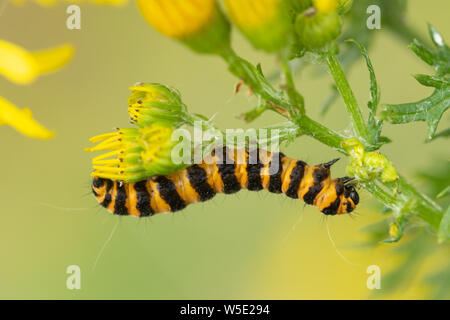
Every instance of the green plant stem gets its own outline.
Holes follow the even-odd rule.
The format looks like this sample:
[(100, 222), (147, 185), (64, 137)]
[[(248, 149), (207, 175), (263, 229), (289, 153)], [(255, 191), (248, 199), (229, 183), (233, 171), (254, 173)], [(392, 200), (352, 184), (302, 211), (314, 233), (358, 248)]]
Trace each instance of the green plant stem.
[(307, 135), (332, 148), (343, 154), (347, 155), (347, 153), (341, 146), (341, 142), (347, 138), (342, 135), (332, 130), (317, 122), (305, 115), (292, 118), (292, 122), (296, 124), (300, 129), (302, 134)]
[(287, 53), (283, 51), (280, 55), (280, 60), (283, 71), (284, 81), (284, 86), (288, 96), (291, 103), (298, 111), (300, 115), (305, 115), (305, 104), (304, 97), (297, 91), (292, 73), (291, 66), (289, 65), (289, 61), (287, 57)]
[(278, 90), (274, 89), (261, 72), (253, 65), (236, 54), (232, 48), (225, 48), (219, 55), (225, 60), (229, 67), (230, 72), (240, 79), (244, 80), (247, 85), (255, 92), (259, 94), (264, 99), (278, 106), (288, 109), (292, 107), (291, 105)]
[[(399, 180), (393, 183), (387, 183), (380, 180), (367, 182), (361, 182), (362, 186), (378, 200), (395, 211), (408, 216), (415, 215), (427, 223), (436, 231), (438, 230), (443, 213), (441, 208), (433, 201), (415, 189), (404, 177), (400, 177)], [(396, 192), (395, 189), (399, 189)]]
[(361, 111), (358, 105), (357, 101), (344, 72), (336, 56), (330, 52), (326, 52), (325, 59), (332, 76), (334, 79), (337, 87), (345, 103), (348, 112), (350, 116), (356, 132), (357, 137), (361, 139), (365, 145), (370, 145), (371, 140), (368, 132), (366, 124)]
[(367, 182), (362, 182), (363, 187), (381, 202), (386, 206), (394, 210), (401, 210), (402, 206), (403, 206), (392, 194), (392, 192), (388, 192), (387, 193), (386, 188), (382, 188), (376, 181), (371, 181)]

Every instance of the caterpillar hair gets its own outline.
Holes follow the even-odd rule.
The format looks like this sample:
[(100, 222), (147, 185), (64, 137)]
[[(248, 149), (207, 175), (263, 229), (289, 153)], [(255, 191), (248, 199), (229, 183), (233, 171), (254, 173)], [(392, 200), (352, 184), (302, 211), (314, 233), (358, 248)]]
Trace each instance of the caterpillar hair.
[(320, 165), (310, 166), (302, 161), (289, 158), (281, 153), (273, 153), (263, 150), (232, 149), (225, 148), (212, 152), (211, 156), (200, 164), (191, 166), (181, 171), (165, 176), (154, 176), (136, 183), (127, 183), (100, 178), (93, 178), (92, 190), (99, 203), (111, 212), (117, 215), (127, 215), (139, 217), (148, 217), (158, 213), (176, 212), (184, 209), (187, 205), (212, 199), (218, 193), (232, 194), (244, 189), (252, 191), (259, 191), (264, 189), (272, 193), (279, 194), (283, 193), (290, 198), (303, 200), (307, 204), (315, 206), (326, 215), (340, 215), (353, 212), (359, 202), (358, 194), (351, 182), (352, 178), (347, 177), (335, 179), (331, 179), (330, 168), (338, 159)]

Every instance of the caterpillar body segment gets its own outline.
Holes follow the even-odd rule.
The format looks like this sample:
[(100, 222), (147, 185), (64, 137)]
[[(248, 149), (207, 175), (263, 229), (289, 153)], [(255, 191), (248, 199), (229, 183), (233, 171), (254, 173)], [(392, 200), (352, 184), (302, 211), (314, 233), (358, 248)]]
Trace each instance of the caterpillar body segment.
[(100, 204), (114, 214), (141, 217), (147, 217), (159, 213), (177, 212), (184, 209), (187, 205), (212, 199), (218, 193), (232, 194), (244, 189), (255, 191), (266, 190), (270, 192), (279, 194), (283, 193), (290, 198), (303, 200), (306, 204), (313, 205), (326, 215), (339, 215), (352, 212), (359, 202), (359, 197), (353, 185), (347, 183), (352, 179), (346, 178), (331, 179), (330, 168), (337, 160), (314, 166), (310, 166), (302, 161), (290, 158), (281, 153), (272, 153), (262, 150), (230, 149), (224, 148), (213, 153), (200, 164), (191, 166), (184, 170), (165, 176), (154, 176), (136, 183), (127, 183), (99, 178), (93, 178), (92, 191)]

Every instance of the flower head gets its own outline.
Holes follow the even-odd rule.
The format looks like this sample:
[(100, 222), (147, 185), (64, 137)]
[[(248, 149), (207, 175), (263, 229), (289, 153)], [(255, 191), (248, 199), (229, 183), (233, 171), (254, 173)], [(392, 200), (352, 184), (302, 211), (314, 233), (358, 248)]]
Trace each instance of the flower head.
[(181, 100), (180, 94), (175, 89), (156, 83), (139, 83), (130, 88), (132, 94), (128, 101), (129, 107), (128, 109), (132, 123), (136, 124), (140, 127), (145, 127), (157, 123), (174, 127), (180, 127), (186, 122), (187, 114), (187, 109)]
[(379, 176), (384, 182), (390, 182), (398, 180), (399, 176), (393, 164), (383, 155), (377, 152), (366, 152), (362, 143), (358, 139), (352, 138), (342, 142), (342, 146), (348, 153), (352, 159), (352, 161), (347, 168), (348, 174), (356, 177), (361, 180), (371, 180)]
[(28, 109), (20, 109), (15, 106), (4, 98), (0, 97), (0, 125), (9, 125), (11, 126), (21, 133), (27, 136), (32, 138), (45, 139), (49, 139), (53, 137), (54, 133), (50, 131), (34, 120), (31, 111)]
[(101, 135), (92, 138), (90, 141), (99, 145), (91, 148), (87, 148), (86, 151), (110, 151), (102, 155), (98, 156), (93, 159), (93, 166), (94, 170), (91, 176), (96, 177), (129, 182), (135, 182), (140, 181), (154, 175), (164, 175), (172, 173), (179, 170), (185, 166), (184, 164), (177, 164), (173, 162), (171, 158), (173, 149), (176, 143), (172, 141), (173, 129), (165, 126), (157, 125), (154, 125), (137, 129), (133, 128), (119, 129), (115, 132)]
[[(76, 1), (66, 0), (35, 0), (33, 1), (40, 5), (47, 7), (51, 7), (61, 3), (65, 3), (84, 2), (90, 2), (95, 4), (104, 5), (112, 5), (119, 6), (124, 5), (128, 3), (128, 0), (80, 0)], [(25, 1), (27, 0), (13, 0), (11, 1), (17, 4), (22, 5), (27, 2)]]
[(256, 48), (268, 51), (275, 51), (280, 49), (286, 45), (292, 28), (289, 19), (287, 0), (225, 0), (224, 2), (229, 16), (232, 21)]
[(68, 44), (45, 50), (33, 52), (30, 52), (21, 47), (9, 42), (0, 39), (0, 74), (12, 82), (23, 85), (33, 82), (38, 76), (56, 71), (66, 65), (71, 60), (74, 51), (73, 46)]
[(297, 36), (297, 43), (307, 49), (312, 51), (327, 47), (331, 43), (342, 33), (342, 21), (334, 5), (330, 5), (329, 2), (325, 2), (315, 1), (321, 4), (316, 7), (312, 7), (297, 15), (295, 23), (295, 28)]
[(148, 23), (165, 36), (183, 41), (187, 45), (197, 52), (206, 53), (216, 53), (228, 47), (230, 42), (230, 27), (228, 22), (221, 11), (219, 6), (216, 0), (137, 0), (138, 7)]

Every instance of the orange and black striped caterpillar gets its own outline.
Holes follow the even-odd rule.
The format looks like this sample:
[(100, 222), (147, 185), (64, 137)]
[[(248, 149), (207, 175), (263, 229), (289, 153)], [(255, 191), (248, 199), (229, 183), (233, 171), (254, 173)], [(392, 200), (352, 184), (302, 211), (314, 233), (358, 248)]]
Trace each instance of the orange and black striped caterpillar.
[[(257, 149), (250, 151), (244, 149), (238, 150), (224, 148), (212, 153), (210, 160), (197, 165), (193, 165), (184, 170), (165, 176), (154, 176), (136, 183), (127, 183), (94, 177), (92, 188), (94, 194), (101, 205), (116, 215), (129, 215), (139, 217), (147, 217), (158, 213), (175, 212), (183, 209), (190, 204), (210, 200), (218, 193), (232, 194), (244, 189), (259, 191), (264, 189), (277, 194), (283, 193), (290, 198), (301, 199), (307, 204), (316, 206), (321, 212), (327, 215), (338, 215), (352, 212), (359, 202), (359, 197), (353, 185), (348, 183), (353, 179), (348, 177), (335, 179), (330, 178), (330, 168), (338, 159), (317, 166), (309, 166), (305, 162), (289, 158), (281, 153), (270, 153), (266, 151)], [(241, 162), (236, 161), (238, 155), (246, 160)], [(250, 161), (256, 155), (258, 161)]]

